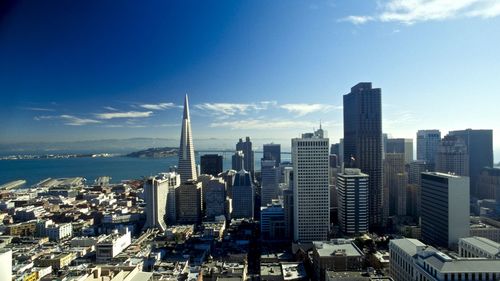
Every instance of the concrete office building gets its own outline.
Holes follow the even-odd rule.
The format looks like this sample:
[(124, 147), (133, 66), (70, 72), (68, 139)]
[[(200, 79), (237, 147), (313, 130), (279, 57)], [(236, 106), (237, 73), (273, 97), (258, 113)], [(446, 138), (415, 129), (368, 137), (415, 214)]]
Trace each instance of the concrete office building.
[(164, 232), (167, 228), (166, 219), (167, 221), (167, 213), (169, 200), (169, 196), (172, 195), (169, 188), (177, 188), (180, 184), (180, 175), (174, 172), (162, 173), (154, 177), (151, 177), (147, 179), (144, 185), (144, 192), (146, 207), (146, 222), (143, 228), (156, 228)]
[(190, 224), (199, 223), (201, 220), (201, 216), (203, 207), (202, 202), (202, 186), (201, 182), (191, 180), (181, 184), (176, 190), (177, 222), (184, 224)]
[(211, 175), (215, 177), (219, 175), (223, 170), (223, 157), (222, 155), (214, 154), (205, 154), (200, 157), (200, 164), (201, 174), (206, 174)]
[(301, 138), (296, 138), (292, 139), (293, 186), (294, 213), (294, 241), (305, 242), (327, 240), (329, 231), (330, 218), (329, 173), (329, 140), (325, 137), (321, 128), (315, 132), (303, 134)]
[(468, 170), (467, 174), (470, 178), (471, 192), (471, 197), (478, 197), (481, 192), (478, 188), (480, 174), (482, 169), (486, 167), (493, 167), (493, 130), (479, 130), (467, 129), (465, 130), (450, 131), (449, 135), (459, 137), (463, 140), (467, 148), (468, 156)]
[(131, 243), (131, 233), (127, 231), (124, 233), (120, 233), (116, 232), (111, 234), (102, 241), (98, 242), (96, 246), (95, 245), (96, 251), (96, 262), (101, 263), (112, 261), (110, 260), (115, 257), (128, 247)]
[(460, 257), (469, 258), (479, 258), (496, 259), (500, 259), (500, 243), (495, 242), (489, 239), (481, 237), (468, 237), (459, 239), (458, 248), (458, 252)]
[(196, 180), (197, 176), (195, 162), (195, 158), (193, 141), (190, 121), (189, 108), (188, 97), (189, 96), (185, 95), (183, 115), (181, 134), (179, 150), (178, 172), (180, 175), (181, 182), (185, 182), (189, 180)]
[(423, 280), (432, 281), (438, 281), (465, 280), (476, 281), (480, 280), (487, 281), (496, 281), (500, 275), (500, 260), (496, 259), (480, 258), (458, 258), (444, 253), (415, 239), (405, 239), (392, 239), (389, 244), (390, 260), (390, 275), (397, 281), (419, 281)]
[(338, 219), (340, 228), (343, 233), (349, 235), (368, 233), (368, 202), (369, 192), (368, 188), (369, 184), (369, 176), (363, 173), (358, 169), (349, 168), (341, 172), (337, 176), (337, 182), (338, 214)]
[(261, 162), (261, 206), (266, 206), (269, 204), (271, 204), (273, 199), (278, 199), (279, 191), (279, 177), (280, 169), (276, 166), (275, 161), (277, 161), (272, 159), (268, 160), (262, 159)]
[(421, 185), (421, 173), (428, 171), (427, 163), (425, 161), (421, 160), (415, 160), (417, 161), (412, 161), (409, 165), (409, 172), (408, 177), (409, 177), (408, 181), (410, 185), (411, 184)]
[(362, 266), (363, 253), (355, 244), (343, 239), (339, 239), (326, 242), (318, 241), (313, 242), (313, 260), (314, 280), (325, 281), (325, 274), (326, 270), (333, 270), (338, 272), (343, 271), (357, 271), (361, 270)]
[(413, 161), (413, 139), (401, 138), (388, 138), (387, 141), (386, 147), (385, 154), (392, 153), (402, 153), (404, 156), (404, 164), (408, 164)]
[(441, 132), (438, 130), (419, 130), (417, 133), (417, 160), (421, 160), (426, 162), (431, 170), (433, 170), (436, 162), (436, 157), (437, 151), (441, 141)]
[[(386, 218), (393, 216), (404, 216), (406, 213), (406, 195), (407, 175), (405, 171), (405, 153), (386, 153), (386, 156), (384, 160), (384, 213)], [(405, 205), (403, 209), (402, 203)]]
[(344, 127), (344, 163), (345, 167), (359, 168), (363, 173), (368, 174), (370, 178), (369, 185), (369, 220), (370, 228), (374, 230), (382, 228), (383, 219), (383, 174), (382, 151), (382, 120), (381, 97), (381, 89), (377, 88), (372, 88), (372, 83), (360, 83), (351, 88), (351, 92), (343, 96)]
[(460, 238), (468, 237), (470, 233), (469, 191), (469, 178), (436, 172), (427, 172), (422, 174), (421, 205), (421, 222), (422, 240), (431, 245), (451, 248), (455, 248)]
[(254, 217), (254, 213), (255, 187), (254, 187), (251, 174), (245, 170), (242, 169), (235, 175), (233, 183), (232, 194), (232, 207), (233, 209), (231, 217), (235, 219), (242, 218), (246, 218), (251, 219)]
[(203, 189), (203, 193), (205, 200), (205, 212), (206, 216), (209, 220), (213, 220), (216, 216), (225, 215), (227, 219), (226, 208), (226, 185), (225, 181), (221, 178), (213, 178), (207, 183), (206, 188)]
[(270, 143), (272, 144), (264, 144), (263, 147), (263, 159), (268, 160), (275, 160), (275, 166), (279, 166), (281, 162), (281, 146), (280, 144), (276, 144)]
[(478, 181), (478, 199), (495, 199), (497, 202), (497, 204), (500, 204), (500, 168), (483, 168), (480, 174)]
[(12, 281), (12, 250), (7, 248), (0, 248), (0, 281)]
[(436, 165), (435, 169), (437, 172), (448, 173), (453, 173), (457, 175), (464, 176), (469, 176), (469, 154), (465, 143), (462, 138), (458, 137), (459, 136), (446, 135), (442, 140), (438, 148), (436, 159)]

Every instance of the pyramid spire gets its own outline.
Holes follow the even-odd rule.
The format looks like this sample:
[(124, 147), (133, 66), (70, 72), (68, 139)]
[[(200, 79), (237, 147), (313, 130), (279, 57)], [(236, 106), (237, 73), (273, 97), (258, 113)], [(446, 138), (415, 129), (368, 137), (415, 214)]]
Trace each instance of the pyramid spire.
[(197, 177), (195, 163), (194, 147), (192, 139), (192, 134), (189, 113), (189, 109), (188, 96), (186, 93), (184, 101), (184, 105), (182, 125), (180, 142), (179, 153), (178, 171), (181, 178), (181, 182), (185, 182), (189, 180), (196, 179)]

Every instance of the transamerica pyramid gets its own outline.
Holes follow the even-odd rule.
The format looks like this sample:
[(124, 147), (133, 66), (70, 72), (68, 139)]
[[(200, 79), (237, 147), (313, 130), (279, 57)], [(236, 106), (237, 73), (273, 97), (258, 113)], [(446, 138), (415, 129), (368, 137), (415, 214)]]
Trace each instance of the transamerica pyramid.
[(195, 163), (194, 146), (193, 146), (191, 126), (190, 120), (189, 111), (188, 95), (186, 94), (184, 103), (184, 107), (181, 134), (179, 151), (178, 172), (180, 175), (182, 184), (183, 183), (191, 179), (195, 180), (197, 177)]

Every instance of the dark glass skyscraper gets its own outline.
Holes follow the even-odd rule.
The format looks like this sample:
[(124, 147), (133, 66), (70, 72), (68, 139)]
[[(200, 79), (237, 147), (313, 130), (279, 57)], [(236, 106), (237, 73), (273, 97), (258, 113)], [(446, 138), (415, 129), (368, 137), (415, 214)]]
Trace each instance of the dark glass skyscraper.
[(468, 170), (468, 174), (470, 178), (471, 196), (477, 197), (480, 192), (478, 191), (479, 177), (483, 168), (488, 167), (493, 167), (493, 130), (477, 130), (467, 129), (465, 130), (452, 131), (448, 134), (462, 138), (467, 147), (469, 160)]
[(383, 172), (382, 163), (382, 128), (381, 89), (378, 88), (374, 89), (371, 83), (364, 82), (358, 84), (351, 88), (351, 92), (343, 96), (344, 120), (344, 162), (346, 167), (359, 168), (364, 173), (369, 175), (369, 223), (371, 231), (378, 229), (382, 226), (383, 218), (383, 191), (382, 176)]
[(280, 144), (274, 144), (270, 143), (272, 144), (264, 144), (263, 147), (263, 160), (275, 160), (275, 165), (278, 166), (281, 162), (281, 148)]
[(254, 168), (254, 153), (252, 149), (252, 142), (250, 141), (250, 137), (246, 137), (245, 142), (240, 138), (238, 143), (236, 145), (236, 151), (242, 151), (244, 155), (244, 168), (245, 170), (250, 172), (253, 178), (253, 176), (255, 171)]
[(223, 157), (222, 155), (214, 154), (205, 154), (200, 157), (201, 174), (207, 174), (215, 176), (222, 172), (223, 168)]

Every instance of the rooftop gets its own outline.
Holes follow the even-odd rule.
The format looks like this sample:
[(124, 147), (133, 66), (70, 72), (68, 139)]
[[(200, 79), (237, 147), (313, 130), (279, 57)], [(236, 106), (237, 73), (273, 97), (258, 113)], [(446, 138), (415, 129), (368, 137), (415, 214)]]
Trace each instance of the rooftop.
[(361, 257), (363, 254), (356, 246), (351, 243), (335, 243), (331, 241), (324, 242), (320, 242), (316, 241), (317, 242), (313, 242), (314, 247), (320, 257), (342, 256), (351, 257)]
[(475, 237), (462, 238), (459, 240), (468, 243), (483, 250), (484, 251), (493, 256), (500, 254), (500, 244), (489, 239), (481, 237), (473, 236)]

